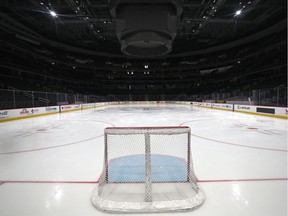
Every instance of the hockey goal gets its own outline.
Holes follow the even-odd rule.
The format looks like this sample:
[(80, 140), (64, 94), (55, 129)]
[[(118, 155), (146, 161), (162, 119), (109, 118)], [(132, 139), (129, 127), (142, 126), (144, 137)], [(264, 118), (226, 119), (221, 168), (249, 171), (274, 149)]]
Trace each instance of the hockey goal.
[(204, 194), (197, 184), (193, 169), (193, 165), (190, 150), (190, 127), (112, 127), (105, 129), (105, 140), (104, 165), (103, 170), (98, 187), (93, 193), (92, 200), (93, 205), (99, 210), (111, 212), (163, 212), (187, 210), (191, 210), (201, 205), (205, 199)]

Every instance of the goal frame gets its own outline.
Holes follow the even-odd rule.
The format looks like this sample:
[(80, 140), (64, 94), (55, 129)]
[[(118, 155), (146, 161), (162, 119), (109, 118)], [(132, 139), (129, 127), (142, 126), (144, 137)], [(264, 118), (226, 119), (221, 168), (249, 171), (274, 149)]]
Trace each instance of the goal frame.
[[(192, 210), (198, 207), (203, 203), (205, 198), (203, 191), (199, 187), (194, 173), (191, 155), (191, 129), (187, 126), (157, 126), (149, 127), (107, 127), (104, 131), (104, 161), (103, 172), (99, 182), (98, 191), (95, 191), (92, 200), (93, 205), (98, 209), (102, 211), (115, 213), (128, 212), (144, 212), (159, 212), (182, 211)], [(133, 182), (136, 183), (145, 183), (145, 199), (143, 203), (134, 206), (132, 202), (126, 202), (125, 207), (117, 202), (108, 200), (102, 200), (101, 195), (103, 185), (100, 184), (101, 180), (106, 184), (126, 184), (124, 183), (110, 181), (108, 173), (109, 167), (109, 157), (108, 159), (109, 152), (108, 135), (112, 135), (123, 135), (140, 134), (145, 136), (145, 182)], [(177, 182), (159, 182), (153, 181), (153, 183), (184, 183), (189, 184), (192, 182), (196, 184), (190, 186), (197, 191), (197, 195), (182, 201), (177, 200), (176, 205), (173, 200), (169, 201), (153, 201), (152, 196), (153, 192), (152, 190), (151, 157), (151, 151), (150, 134), (162, 135), (164, 134), (168, 135), (181, 134), (187, 134), (187, 174), (186, 181)], [(193, 205), (184, 207), (188, 203), (194, 203)], [(112, 206), (116, 206), (114, 210)]]

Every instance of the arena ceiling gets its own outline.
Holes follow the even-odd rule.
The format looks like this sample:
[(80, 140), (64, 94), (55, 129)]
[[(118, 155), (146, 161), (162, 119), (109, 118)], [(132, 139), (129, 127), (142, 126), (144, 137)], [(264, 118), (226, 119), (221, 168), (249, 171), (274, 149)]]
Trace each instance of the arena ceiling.
[[(287, 52), (287, 0), (182, 0), (183, 9), (177, 21), (176, 35), (172, 45), (172, 51), (162, 56), (149, 56), (141, 57), (129, 56), (121, 52), (121, 46), (116, 32), (115, 19), (111, 15), (110, 4), (108, 0), (1, 0), (0, 11), (0, 29), (1, 51), (12, 58), (20, 59), (24, 62), (31, 61), (43, 61), (60, 73), (64, 71), (76, 69), (79, 73), (77, 79), (86, 73), (94, 72), (94, 80), (99, 89), (108, 84), (115, 87), (132, 83), (152, 84), (161, 83), (183, 86), (187, 83), (198, 85), (201, 75), (212, 74), (217, 71), (221, 74), (226, 71), (233, 71), (234, 66), (253, 56), (258, 56), (282, 47), (279, 56)], [(227, 74), (227, 80), (234, 76)], [(139, 77), (130, 77), (139, 73)], [(2, 59), (3, 66), (7, 61)], [(91, 79), (90, 74), (85, 80)]]
[[(110, 14), (108, 0), (1, 0), (1, 28), (5, 31), (14, 32), (22, 38), (42, 44), (48, 44), (55, 47), (60, 47), (68, 50), (110, 57), (128, 57), (121, 53), (120, 45), (115, 33), (115, 23)], [(174, 41), (172, 51), (167, 57), (180, 56), (187, 56), (194, 54), (212, 51), (219, 47), (223, 49), (225, 46), (236, 41), (235, 46), (245, 42), (245, 38), (258, 33), (286, 19), (287, 0), (183, 0), (183, 11), (177, 25), (177, 35)]]

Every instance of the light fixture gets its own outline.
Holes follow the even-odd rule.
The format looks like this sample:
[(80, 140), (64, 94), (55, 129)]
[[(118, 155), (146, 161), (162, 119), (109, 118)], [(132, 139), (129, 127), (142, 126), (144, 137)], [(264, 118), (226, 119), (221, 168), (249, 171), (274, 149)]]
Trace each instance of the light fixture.
[(145, 69), (149, 68), (149, 65), (145, 64), (144, 67)]
[(243, 11), (239, 10), (237, 11), (236, 11), (235, 15), (237, 16), (241, 14), (241, 12)]
[(50, 11), (50, 13), (53, 17), (57, 17), (57, 15), (54, 11)]
[(45, 5), (41, 2), (40, 3), (41, 5)]

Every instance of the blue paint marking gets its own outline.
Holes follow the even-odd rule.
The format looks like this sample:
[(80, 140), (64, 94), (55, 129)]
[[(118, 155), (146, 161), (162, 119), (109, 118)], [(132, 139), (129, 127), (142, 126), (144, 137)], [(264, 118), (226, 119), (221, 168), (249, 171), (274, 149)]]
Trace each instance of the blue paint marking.
[[(108, 174), (108, 181), (118, 183), (124, 182), (129, 183), (134, 183), (145, 182), (145, 155), (132, 155), (114, 159), (110, 161), (109, 165)], [(172, 182), (187, 181), (187, 163), (183, 159), (171, 156), (161, 155), (151, 155), (151, 172), (152, 182)]]

